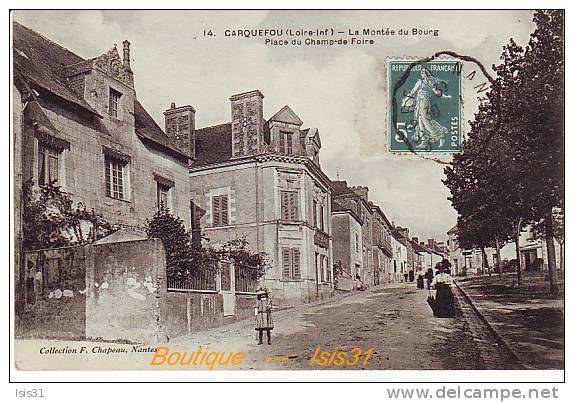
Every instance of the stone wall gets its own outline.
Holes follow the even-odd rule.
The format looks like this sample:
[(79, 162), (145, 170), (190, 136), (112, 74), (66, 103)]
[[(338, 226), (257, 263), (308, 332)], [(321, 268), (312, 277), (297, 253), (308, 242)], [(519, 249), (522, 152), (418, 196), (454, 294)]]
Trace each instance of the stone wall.
[(86, 324), (86, 273), (85, 269), (86, 247), (71, 247), (24, 253), (24, 278), (25, 290), (23, 296), (25, 307), (21, 322), (20, 335), (38, 338), (84, 338), (86, 334), (85, 330)]
[[(219, 326), (231, 320), (223, 317), (223, 296), (216, 292), (167, 291), (165, 276), (165, 253), (160, 240), (156, 239), (141, 240), (33, 251), (24, 253), (26, 279), (24, 295), (25, 311), (17, 335), (22, 337), (66, 339), (96, 339), (154, 344), (167, 341), (175, 337)], [(256, 297), (252, 294), (237, 294), (234, 320), (251, 317)]]
[(140, 241), (122, 242), (99, 245), (72, 247), (26, 252), (24, 256), (26, 274), (25, 309), (19, 336), (38, 338), (82, 338), (155, 343), (166, 339), (164, 308), (166, 290), (165, 281), (165, 254), (160, 239), (149, 239)]
[(165, 254), (161, 240), (155, 239), (113, 243), (86, 247), (89, 254), (86, 259), (86, 279), (87, 289), (86, 312), (86, 337), (113, 340), (128, 340), (138, 342), (161, 342), (167, 340), (164, 325), (166, 317), (162, 316), (164, 299), (167, 292), (165, 272)]

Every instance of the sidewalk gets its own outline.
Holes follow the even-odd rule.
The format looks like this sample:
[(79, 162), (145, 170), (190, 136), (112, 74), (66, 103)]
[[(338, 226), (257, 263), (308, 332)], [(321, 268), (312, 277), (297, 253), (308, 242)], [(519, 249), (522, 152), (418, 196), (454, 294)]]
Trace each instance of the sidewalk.
[(536, 369), (564, 369), (564, 295), (554, 299), (548, 292), (548, 283), (544, 281), (543, 273), (533, 272), (524, 272), (523, 277), (523, 283), (520, 287), (516, 287), (516, 274), (504, 274), (501, 278), (497, 275), (465, 278), (457, 278), (456, 282), (478, 311), (526, 367)]

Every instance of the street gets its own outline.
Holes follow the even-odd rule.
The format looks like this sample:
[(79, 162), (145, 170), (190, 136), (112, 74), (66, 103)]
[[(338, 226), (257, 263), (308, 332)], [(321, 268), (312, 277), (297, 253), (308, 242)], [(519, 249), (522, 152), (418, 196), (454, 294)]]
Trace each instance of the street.
[[(219, 366), (218, 369), (373, 369), (386, 370), (419, 369), (518, 369), (524, 368), (506, 348), (498, 343), (491, 330), (484, 324), (456, 286), (452, 287), (459, 305), (456, 318), (434, 318), (426, 301), (428, 290), (418, 290), (414, 283), (383, 285), (360, 292), (338, 295), (331, 299), (274, 312), (273, 316), (275, 328), (272, 332), (272, 344), (257, 345), (254, 318), (249, 318), (219, 327), (171, 339), (166, 346), (172, 352), (180, 353), (201, 350), (208, 352), (243, 352), (244, 358), (241, 364)], [(150, 365), (153, 353), (145, 348), (161, 345), (141, 345), (141, 351), (132, 349), (140, 346), (91, 340), (60, 340), (18, 339), (15, 348), (20, 352), (15, 364), (22, 369), (54, 368), (69, 369), (88, 366), (97, 369), (206, 369), (205, 365), (162, 364), (154, 366)], [(41, 350), (53, 347), (74, 349), (80, 353), (42, 354)], [(111, 353), (102, 353), (108, 349), (117, 350)]]
[[(201, 345), (212, 350), (245, 350), (246, 359), (241, 369), (396, 369), (511, 369), (522, 368), (496, 341), (472, 311), (465, 300), (456, 292), (461, 309), (455, 318), (434, 318), (426, 301), (428, 290), (418, 290), (413, 283), (388, 285), (353, 294), (322, 305), (304, 305), (294, 309), (274, 313), (275, 328), (272, 333), (272, 344), (257, 345), (253, 323), (250, 319), (199, 333), (173, 339), (169, 346), (173, 350), (192, 350)], [(360, 351), (362, 356), (358, 363), (351, 366), (344, 363), (338, 366), (333, 362), (321, 365), (315, 364), (311, 367), (311, 358), (318, 346), (325, 352), (347, 351), (347, 362), (352, 362), (351, 356)], [(372, 348), (372, 352), (367, 364), (363, 365), (365, 352)]]

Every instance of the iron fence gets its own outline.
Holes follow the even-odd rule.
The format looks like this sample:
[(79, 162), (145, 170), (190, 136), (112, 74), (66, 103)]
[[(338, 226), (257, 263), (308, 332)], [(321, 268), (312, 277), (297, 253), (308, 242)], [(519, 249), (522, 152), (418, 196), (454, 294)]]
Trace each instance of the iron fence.
[(217, 291), (217, 262), (213, 261), (206, 266), (197, 269), (193, 271), (188, 275), (182, 278), (172, 278), (168, 277), (167, 284), (168, 289), (172, 290), (195, 291)]
[(235, 289), (237, 292), (250, 293), (256, 293), (259, 283), (258, 278), (258, 268), (256, 267), (238, 264), (235, 264)]

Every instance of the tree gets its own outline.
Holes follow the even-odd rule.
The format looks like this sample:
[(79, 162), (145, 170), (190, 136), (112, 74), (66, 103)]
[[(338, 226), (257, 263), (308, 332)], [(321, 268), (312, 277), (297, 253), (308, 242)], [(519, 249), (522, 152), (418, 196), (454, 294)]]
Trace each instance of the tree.
[[(473, 121), (469, 135), (463, 146), (463, 153), (454, 157), (452, 165), (445, 170), (447, 178), (444, 182), (451, 189), (453, 206), (457, 209), (464, 231), (462, 237), (472, 238), (471, 243), (478, 244), (484, 243), (484, 228), (492, 228), (496, 240), (508, 239), (510, 226), (515, 243), (517, 258), (517, 277), (520, 285), (521, 269), (519, 247), (520, 233), (526, 225), (541, 222), (544, 226), (549, 259), (548, 263), (551, 291), (555, 291), (556, 272), (553, 241), (554, 235), (552, 212), (557, 207), (564, 210), (564, 74), (563, 11), (552, 11), (537, 11), (533, 18), (536, 28), (526, 48), (520, 47), (512, 40), (504, 47), (500, 65), (494, 67), (497, 77)], [(488, 204), (488, 215), (479, 210)]]
[(249, 249), (249, 242), (243, 237), (238, 237), (223, 243), (220, 247), (216, 249), (212, 247), (209, 248), (210, 253), (220, 259), (230, 259), (236, 264), (250, 267), (256, 270), (256, 275), (258, 279), (262, 277), (270, 266), (269, 258), (267, 254), (263, 252), (255, 253)]
[(148, 220), (146, 232), (148, 237), (161, 239), (166, 253), (166, 264), (167, 276), (173, 280), (182, 280), (206, 269), (211, 269), (215, 267), (214, 261), (225, 259), (241, 265), (251, 267), (257, 279), (261, 278), (269, 267), (269, 260), (266, 253), (254, 253), (249, 250), (249, 242), (243, 238), (238, 238), (223, 243), (217, 248), (208, 244), (204, 247), (200, 242), (193, 242), (191, 233), (186, 230), (182, 219), (170, 213), (169, 209), (160, 206), (159, 210)]
[(73, 202), (69, 195), (63, 192), (59, 186), (52, 184), (34, 188), (34, 182), (30, 180), (24, 184), (23, 195), (23, 250), (32, 250), (80, 245), (92, 243), (118, 229), (118, 227), (112, 225), (92, 209), (88, 209), (81, 202), (74, 207)]
[(533, 19), (536, 26), (524, 54), (524, 67), (521, 71), (514, 95), (514, 115), (519, 116), (524, 139), (523, 147), (526, 160), (536, 169), (530, 169), (530, 175), (524, 178), (532, 184), (532, 196), (529, 200), (535, 221), (541, 221), (544, 226), (547, 249), (550, 284), (551, 293), (557, 292), (556, 277), (556, 264), (554, 242), (555, 234), (553, 212), (555, 208), (564, 209), (564, 98), (565, 94), (564, 75), (564, 14), (562, 10), (545, 10), (536, 12)]
[(183, 279), (189, 277), (196, 266), (204, 262), (205, 254), (203, 249), (198, 250), (192, 246), (190, 233), (186, 230), (182, 219), (171, 214), (169, 210), (165, 208), (162, 204), (157, 212), (147, 221), (147, 226), (146, 233), (149, 238), (158, 238), (162, 240), (166, 255), (166, 273), (169, 278), (174, 280)]

